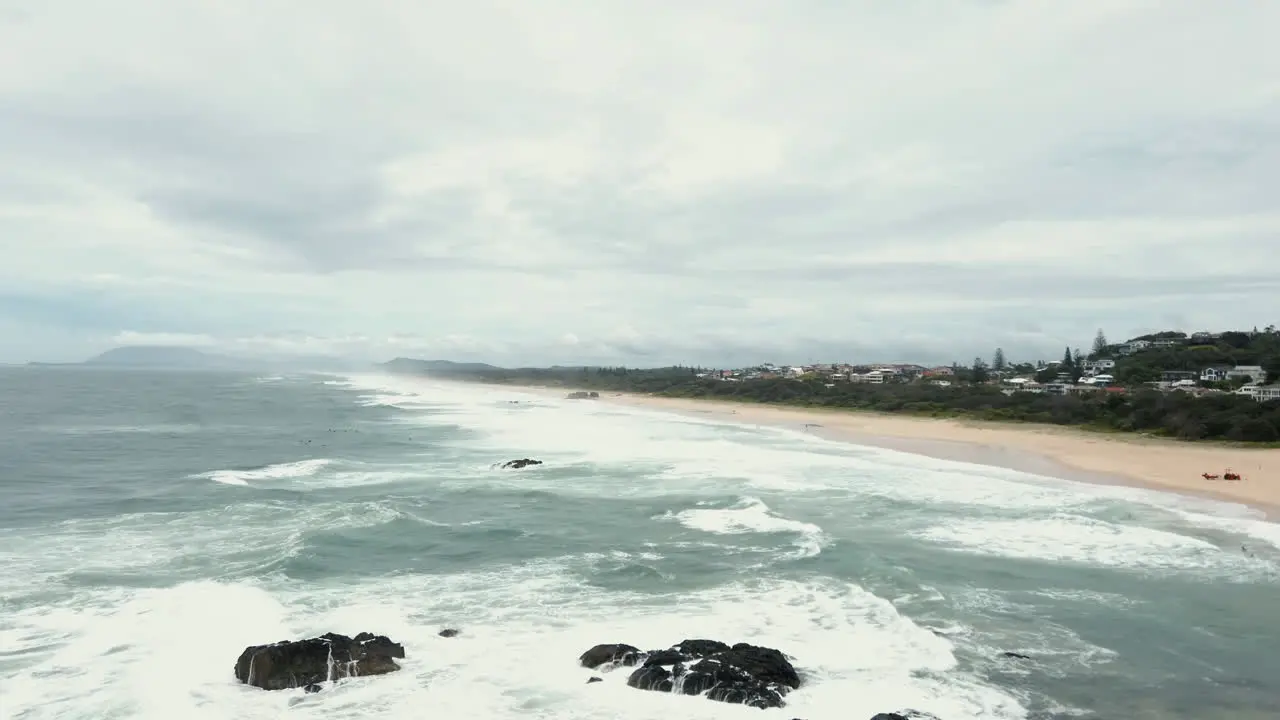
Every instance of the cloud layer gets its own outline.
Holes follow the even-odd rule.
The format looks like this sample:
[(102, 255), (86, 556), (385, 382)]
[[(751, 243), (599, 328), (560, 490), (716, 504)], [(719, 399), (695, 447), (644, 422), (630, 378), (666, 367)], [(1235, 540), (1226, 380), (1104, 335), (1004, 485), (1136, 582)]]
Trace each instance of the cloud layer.
[(0, 2), (0, 361), (78, 358), (118, 343), (167, 342), (272, 353), (329, 353), (378, 359), (399, 354), (500, 362), (725, 362), (857, 359), (945, 361), (1003, 348), (1013, 357), (1054, 356), (1064, 344), (1087, 345), (1098, 326), (1114, 337), (1173, 326), (1186, 330), (1267, 325), (1280, 317), (1280, 206), (1280, 60), (1269, 35), (1280, 23), (1280, 4), (1250, 3), (1226, 11), (1198, 1), (763, 2), (497, 1), (445, 4), (316, 0), (307, 6), (254, 2)]

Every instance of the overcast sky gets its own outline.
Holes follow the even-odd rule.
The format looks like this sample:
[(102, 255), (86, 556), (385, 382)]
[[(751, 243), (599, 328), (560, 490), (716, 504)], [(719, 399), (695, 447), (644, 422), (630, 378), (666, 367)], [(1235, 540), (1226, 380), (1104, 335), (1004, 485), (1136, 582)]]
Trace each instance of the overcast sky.
[(1280, 320), (1280, 1), (994, 0), (425, 1), (350, 0), (0, 0), (0, 361), (77, 360), (119, 344), (189, 344), (242, 352), (329, 353), (381, 360), (398, 355), (510, 363), (968, 360), (1002, 345), (1012, 359), (1059, 356), (1064, 343), (1087, 348), (1099, 326), (1115, 340), (1147, 330), (1249, 328)]

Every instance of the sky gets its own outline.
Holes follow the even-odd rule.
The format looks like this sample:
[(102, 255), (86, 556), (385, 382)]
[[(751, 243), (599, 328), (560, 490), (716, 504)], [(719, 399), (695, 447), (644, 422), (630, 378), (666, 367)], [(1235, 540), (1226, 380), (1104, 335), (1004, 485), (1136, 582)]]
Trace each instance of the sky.
[(948, 362), (1004, 350), (1011, 360), (1060, 357), (1064, 345), (1088, 348), (1099, 327), (1114, 341), (1149, 331), (1264, 327), (1280, 320), (1280, 55), (1273, 42), (1280, 2), (988, 0), (702, 0), (471, 0), (467, 2), (223, 0), (0, 0), (0, 362), (75, 361), (120, 344), (185, 345), (241, 354), (328, 355), (373, 360), (402, 356), (516, 364), (732, 365), (759, 362)]

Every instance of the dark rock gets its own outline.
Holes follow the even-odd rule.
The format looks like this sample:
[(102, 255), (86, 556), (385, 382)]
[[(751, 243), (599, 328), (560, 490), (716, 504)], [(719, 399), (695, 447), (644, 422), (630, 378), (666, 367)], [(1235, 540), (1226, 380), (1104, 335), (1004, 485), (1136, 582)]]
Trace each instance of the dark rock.
[(535, 459), (524, 458), (515, 460), (508, 461), (502, 464), (500, 468), (507, 469), (519, 469), (528, 466), (543, 464), (543, 462)]
[(580, 656), (579, 661), (582, 666), (592, 669), (596, 669), (606, 665), (615, 666), (633, 666), (639, 663), (642, 655), (636, 647), (625, 644), (602, 644), (594, 647), (585, 652)]
[(732, 648), (727, 644), (719, 641), (703, 639), (687, 639), (672, 647), (672, 649), (695, 658), (702, 658), (710, 656), (720, 652), (728, 651)]
[(452, 638), (458, 636), (460, 633), (459, 629), (447, 628), (439, 631), (438, 636), (445, 638)]
[(655, 651), (649, 654), (644, 661), (644, 666), (659, 666), (666, 665), (668, 666), (686, 662), (696, 656), (687, 655), (674, 648), (673, 649), (661, 650)]
[(1023, 654), (1015, 652), (1002, 652), (1002, 657), (1014, 659), (1029, 660), (1033, 659), (1030, 656)]
[(322, 686), (318, 684), (313, 683), (307, 685), (303, 687), (304, 692), (309, 694), (321, 692)]
[(641, 665), (628, 676), (627, 685), (640, 689), (691, 695), (705, 694), (708, 699), (760, 708), (775, 708), (784, 706), (783, 698), (789, 691), (801, 685), (800, 677), (785, 655), (777, 650), (742, 643), (732, 646), (713, 640), (685, 640), (669, 649), (641, 653), (630, 645), (602, 645), (591, 649), (579, 659), (585, 667), (597, 667), (611, 662), (615, 665)]
[(936, 715), (925, 712), (908, 709), (892, 713), (880, 713), (871, 718), (871, 720), (940, 720)]
[(587, 684), (603, 682), (603, 679), (597, 676), (593, 676), (588, 679)]
[(635, 670), (628, 678), (627, 682), (628, 686), (644, 690), (650, 690), (664, 692), (671, 692), (674, 687), (673, 673), (660, 665), (645, 665)]
[(266, 645), (246, 647), (235, 664), (235, 676), (240, 682), (269, 690), (301, 688), (347, 677), (383, 674), (401, 669), (394, 659), (403, 659), (405, 655), (403, 646), (384, 637), (362, 632), (353, 638), (330, 633), (318, 637), (297, 641), (282, 641)]

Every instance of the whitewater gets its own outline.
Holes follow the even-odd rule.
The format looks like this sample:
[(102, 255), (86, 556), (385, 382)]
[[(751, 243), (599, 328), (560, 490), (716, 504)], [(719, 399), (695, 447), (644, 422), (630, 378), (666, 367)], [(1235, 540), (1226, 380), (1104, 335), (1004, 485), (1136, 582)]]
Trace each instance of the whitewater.
[[(526, 391), (377, 375), (274, 375), (0, 368), (0, 719), (425, 717), (598, 719), (737, 718), (861, 720), (911, 707), (947, 720), (1069, 718), (1272, 718), (1280, 716), (1280, 539), (1276, 526), (1241, 506), (1112, 486), (1098, 486), (824, 440), (797, 429), (746, 426)], [(592, 684), (576, 658), (593, 644), (621, 642), (660, 649), (690, 637), (777, 647), (792, 657), (805, 682), (779, 710), (763, 710), (626, 687), (624, 671)], [(364, 631), (388, 635), (407, 649), (400, 672), (343, 681), (319, 693), (259, 690), (237, 683), (232, 666), (245, 646), (334, 632), (352, 635)], [(508, 471), (495, 464), (528, 456), (544, 464)]]

